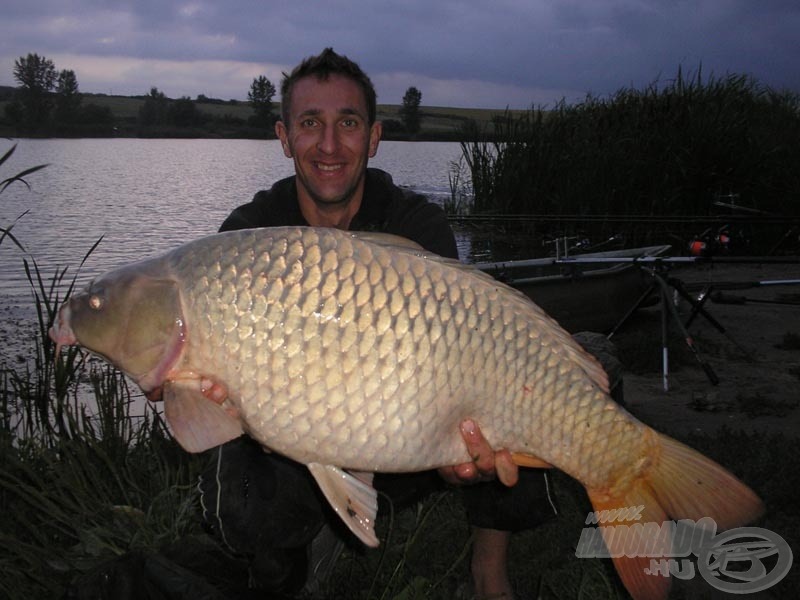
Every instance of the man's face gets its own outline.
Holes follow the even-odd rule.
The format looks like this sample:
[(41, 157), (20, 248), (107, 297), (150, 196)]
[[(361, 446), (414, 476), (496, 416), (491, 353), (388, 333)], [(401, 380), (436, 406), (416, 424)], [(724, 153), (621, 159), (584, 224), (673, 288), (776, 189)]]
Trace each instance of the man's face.
[(292, 91), (289, 123), (277, 122), (276, 132), (281, 140), (285, 155), (294, 159), (299, 196), (311, 198), (317, 204), (330, 206), (348, 203), (357, 193), (360, 200), (368, 158), (376, 154), (381, 131), (380, 122), (369, 126), (366, 100), (358, 84), (346, 77), (333, 75), (323, 81), (312, 76), (296, 81)]

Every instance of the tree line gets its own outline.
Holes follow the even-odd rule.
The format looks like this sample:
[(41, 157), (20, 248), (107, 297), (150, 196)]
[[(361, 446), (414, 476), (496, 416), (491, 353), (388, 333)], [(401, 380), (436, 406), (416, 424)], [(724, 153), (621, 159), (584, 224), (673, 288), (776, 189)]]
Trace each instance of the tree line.
[[(4, 115), (5, 124), (21, 135), (107, 136), (117, 134), (117, 123), (110, 107), (84, 101), (75, 72), (69, 69), (57, 70), (53, 61), (33, 52), (15, 61), (13, 73), (15, 81), (19, 84), (5, 108)], [(226, 102), (199, 95), (195, 101), (187, 96), (172, 100), (155, 87), (151, 88), (138, 111), (134, 134), (141, 136), (173, 136), (190, 135), (212, 125), (237, 129), (249, 137), (267, 137), (273, 135), (274, 122), (278, 119), (273, 101), (277, 90), (274, 84), (266, 77), (262, 75), (253, 79), (247, 95), (252, 114), (247, 120), (228, 114), (213, 116), (199, 107), (205, 104), (222, 104)], [(420, 107), (422, 95), (418, 88), (412, 87), (406, 91), (400, 113), (401, 122), (388, 123), (388, 130), (402, 131), (413, 136), (419, 131), (421, 122)]]
[(89, 130), (96, 129), (103, 130), (111, 126), (113, 119), (110, 109), (93, 104), (83, 105), (75, 72), (68, 69), (57, 71), (53, 62), (45, 57), (34, 53), (15, 60), (13, 75), (19, 86), (11, 100), (5, 107), (5, 119), (21, 133), (36, 135), (44, 133), (68, 134), (73, 130), (84, 129)]

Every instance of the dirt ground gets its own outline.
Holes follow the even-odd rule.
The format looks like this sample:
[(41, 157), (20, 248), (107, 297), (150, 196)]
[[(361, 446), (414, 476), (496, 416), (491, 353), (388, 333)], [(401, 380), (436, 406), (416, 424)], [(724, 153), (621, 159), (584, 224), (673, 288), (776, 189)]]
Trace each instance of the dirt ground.
[[(669, 356), (668, 390), (664, 390), (664, 378), (661, 369), (661, 310), (658, 305), (642, 309), (611, 338), (623, 350), (630, 345), (632, 336), (642, 352), (655, 353), (658, 367), (643, 374), (625, 372), (624, 395), (628, 409), (642, 420), (660, 430), (681, 437), (691, 432), (711, 433), (723, 426), (736, 430), (800, 435), (800, 283), (773, 285), (767, 281), (800, 280), (800, 264), (715, 264), (674, 269), (667, 275), (682, 281), (695, 298), (711, 283), (711, 298), (703, 306), (725, 331), (721, 332), (702, 316), (697, 316), (688, 329), (703, 359), (720, 381), (715, 386), (683, 342), (677, 326), (670, 319)], [(681, 300), (677, 305), (684, 323), (690, 314), (691, 304)], [(715, 292), (721, 293), (724, 299), (737, 299), (737, 303), (713, 301)], [(734, 289), (732, 283), (750, 284)]]

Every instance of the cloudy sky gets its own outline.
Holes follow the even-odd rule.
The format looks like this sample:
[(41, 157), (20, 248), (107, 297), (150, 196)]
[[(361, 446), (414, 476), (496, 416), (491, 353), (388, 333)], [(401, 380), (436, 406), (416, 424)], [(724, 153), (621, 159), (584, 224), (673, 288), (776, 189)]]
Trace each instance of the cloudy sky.
[(564, 98), (571, 103), (590, 93), (605, 96), (623, 87), (641, 88), (656, 81), (670, 81), (679, 69), (723, 76), (728, 73), (746, 74), (771, 87), (800, 92), (800, 2), (796, 0), (393, 0), (185, 0), (4, 0), (0, 14), (0, 85), (14, 85), (14, 60), (33, 52), (53, 60), (57, 69), (74, 69), (81, 91), (124, 95), (147, 94), (153, 85), (172, 98), (202, 94), (215, 98), (244, 100), (253, 78), (265, 74), (277, 87), (281, 76), (303, 58), (330, 46), (360, 63), (373, 79), (381, 103), (400, 104), (405, 89), (414, 85), (423, 92), (423, 105), (495, 108), (545, 106)]

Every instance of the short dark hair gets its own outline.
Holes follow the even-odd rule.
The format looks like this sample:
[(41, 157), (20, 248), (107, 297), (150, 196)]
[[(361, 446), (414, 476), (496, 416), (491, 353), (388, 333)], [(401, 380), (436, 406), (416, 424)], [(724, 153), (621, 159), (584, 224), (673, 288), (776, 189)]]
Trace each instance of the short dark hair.
[(368, 121), (370, 126), (376, 121), (376, 106), (377, 102), (375, 89), (370, 79), (358, 65), (345, 56), (337, 54), (330, 46), (324, 50), (318, 55), (305, 58), (290, 74), (283, 73), (283, 79), (281, 85), (281, 115), (285, 126), (289, 127), (289, 108), (291, 104), (292, 90), (295, 83), (302, 78), (313, 76), (321, 81), (325, 81), (332, 75), (339, 75), (344, 76), (352, 80), (360, 86), (364, 94), (368, 111)]

